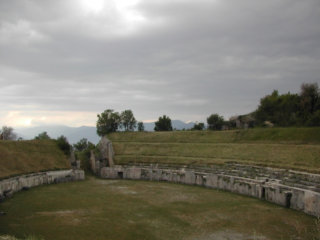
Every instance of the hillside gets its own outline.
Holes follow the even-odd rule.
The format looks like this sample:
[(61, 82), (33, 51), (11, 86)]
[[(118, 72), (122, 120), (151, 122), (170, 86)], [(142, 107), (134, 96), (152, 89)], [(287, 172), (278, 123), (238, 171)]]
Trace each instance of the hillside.
[(320, 128), (274, 128), (272, 129), (256, 129), (212, 132), (213, 131), (189, 131), (167, 132), (125, 132), (113, 133), (108, 136), (113, 143), (115, 151), (115, 160), (117, 164), (137, 163), (155, 163), (208, 165), (213, 164), (236, 163), (248, 164), (302, 170), (313, 172), (320, 172)]
[(6, 177), (28, 173), (43, 171), (47, 170), (64, 169), (70, 168), (70, 164), (67, 158), (61, 150), (59, 149), (54, 141), (48, 141), (42, 140), (40, 141), (34, 140), (30, 141), (0, 141), (0, 179)]

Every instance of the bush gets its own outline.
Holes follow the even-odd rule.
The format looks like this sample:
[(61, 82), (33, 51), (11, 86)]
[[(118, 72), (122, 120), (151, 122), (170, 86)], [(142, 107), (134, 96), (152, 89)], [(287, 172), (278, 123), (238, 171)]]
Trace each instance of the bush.
[(39, 135), (34, 138), (37, 140), (49, 140), (50, 138), (50, 136), (46, 133), (48, 132), (43, 131), (45, 132), (43, 132), (39, 134), (37, 134)]
[(71, 152), (71, 146), (68, 141), (66, 137), (62, 135), (61, 136), (57, 138), (56, 142), (59, 148), (63, 151), (66, 156), (70, 156)]

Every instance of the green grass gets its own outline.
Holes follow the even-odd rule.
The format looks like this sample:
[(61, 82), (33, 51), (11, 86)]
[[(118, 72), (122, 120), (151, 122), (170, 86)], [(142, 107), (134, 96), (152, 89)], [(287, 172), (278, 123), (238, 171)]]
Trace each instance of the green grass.
[(215, 131), (183, 131), (161, 132), (118, 132), (107, 135), (113, 142), (138, 142), (153, 143), (155, 142), (160, 143), (245, 143), (249, 142), (262, 143), (280, 143), (303, 144), (320, 144), (320, 127), (313, 128), (257, 128), (245, 130)]
[(257, 129), (213, 132), (209, 131), (191, 131), (169, 132), (122, 132), (110, 134), (109, 137), (113, 143), (115, 154), (115, 161), (117, 164), (140, 163), (190, 164), (199, 165), (222, 164), (231, 162), (236, 163), (256, 165), (300, 170), (318, 173), (320, 173), (320, 128), (278, 128), (274, 129)]
[(114, 180), (103, 180), (90, 177), (85, 181), (39, 187), (15, 194), (13, 198), (0, 204), (0, 211), (6, 212), (6, 216), (0, 216), (0, 235), (11, 235), (20, 238), (33, 235), (47, 239), (110, 239), (114, 240), (131, 239), (218, 239), (253, 239), (260, 237), (267, 239), (319, 239), (319, 226), (315, 225), (316, 219), (294, 210), (284, 208), (259, 200), (226, 192), (192, 186), (155, 182)]
[(32, 140), (30, 141), (0, 141), (0, 179), (12, 176), (28, 173), (43, 171), (48, 170), (63, 169), (70, 168), (70, 164), (67, 158), (61, 150), (57, 146), (55, 142), (50, 140)]

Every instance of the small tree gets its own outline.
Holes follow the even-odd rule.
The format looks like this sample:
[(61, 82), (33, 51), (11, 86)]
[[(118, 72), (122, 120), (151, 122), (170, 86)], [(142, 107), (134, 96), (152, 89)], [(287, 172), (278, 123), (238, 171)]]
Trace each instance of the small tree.
[(70, 156), (71, 152), (71, 146), (68, 141), (66, 137), (62, 135), (59, 137), (58, 137), (56, 141), (58, 146), (65, 154), (65, 155)]
[(82, 138), (79, 142), (73, 145), (75, 152), (76, 159), (80, 160), (82, 168), (87, 171), (90, 169), (90, 160), (91, 150), (94, 150), (96, 146), (85, 138)]
[(138, 131), (140, 132), (144, 131), (144, 126), (143, 122), (138, 122)]
[(122, 112), (120, 117), (121, 119), (121, 125), (125, 130), (126, 131), (133, 131), (136, 126), (137, 121), (136, 120), (131, 110), (126, 110)]
[[(300, 100), (300, 116), (303, 122), (308, 124), (306, 125), (310, 125), (310, 122), (312, 122), (314, 118), (312, 115), (318, 110), (320, 110), (320, 95), (319, 88), (317, 83), (309, 84), (305, 83), (301, 85)], [(320, 123), (316, 124), (319, 125), (319, 124)]]
[(11, 127), (5, 126), (4, 125), (0, 131), (0, 140), (15, 140), (17, 139), (17, 135), (13, 132), (15, 130)]
[(46, 140), (50, 139), (50, 138), (46, 131), (43, 132), (39, 134), (39, 135), (34, 138), (37, 140)]
[(90, 142), (87, 142), (89, 141), (85, 138), (82, 138), (80, 141), (75, 144), (73, 144), (73, 146), (75, 150), (75, 151), (79, 151), (80, 152), (88, 148), (88, 146)]
[(192, 129), (190, 130), (203, 130), (205, 128), (204, 123), (200, 123), (202, 122), (198, 123), (195, 123)]
[(100, 114), (97, 115), (98, 119), (96, 125), (97, 130), (97, 134), (100, 136), (103, 136), (107, 134), (112, 132), (116, 132), (119, 126), (120, 122), (120, 116), (118, 112), (114, 112), (114, 110), (108, 109), (106, 110)]
[(154, 130), (157, 131), (172, 131), (173, 128), (172, 127), (171, 119), (165, 115), (164, 114), (161, 118), (160, 116), (157, 122), (155, 122), (155, 125)]
[(210, 115), (207, 119), (208, 127), (209, 130), (221, 130), (224, 123), (224, 119), (223, 116), (219, 116), (218, 114), (214, 114)]

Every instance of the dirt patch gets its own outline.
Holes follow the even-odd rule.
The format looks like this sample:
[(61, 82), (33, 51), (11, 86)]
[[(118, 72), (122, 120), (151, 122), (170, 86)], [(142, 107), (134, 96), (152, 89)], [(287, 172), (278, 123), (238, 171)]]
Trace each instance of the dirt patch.
[(119, 182), (119, 180), (105, 180), (95, 179), (95, 184), (107, 185), (111, 185)]
[(254, 234), (253, 235), (249, 235), (241, 233), (235, 231), (231, 231), (227, 230), (228, 231), (221, 231), (215, 232), (204, 236), (193, 238), (191, 239), (194, 240), (267, 240), (267, 238), (263, 236), (258, 236)]
[(170, 195), (168, 194), (167, 202), (194, 202), (198, 201), (198, 197), (194, 195), (190, 194), (178, 193), (180, 194), (170, 194)]
[(87, 218), (88, 214), (92, 214), (88, 210), (82, 209), (78, 210), (70, 210), (52, 211), (48, 211), (38, 212), (35, 214), (42, 216), (50, 217), (59, 218), (59, 221), (65, 223), (63, 224), (75, 226), (82, 224)]
[(0, 236), (0, 240), (18, 240), (16, 238), (11, 236), (5, 235), (4, 236)]
[(64, 211), (60, 210), (62, 211), (49, 211), (37, 212), (37, 214), (47, 216), (57, 216), (61, 217), (66, 216), (77, 215), (82, 214), (80, 213), (84, 210), (62, 210)]
[(112, 190), (122, 194), (137, 194), (137, 192), (132, 190), (128, 187), (124, 186), (112, 186), (111, 188)]

